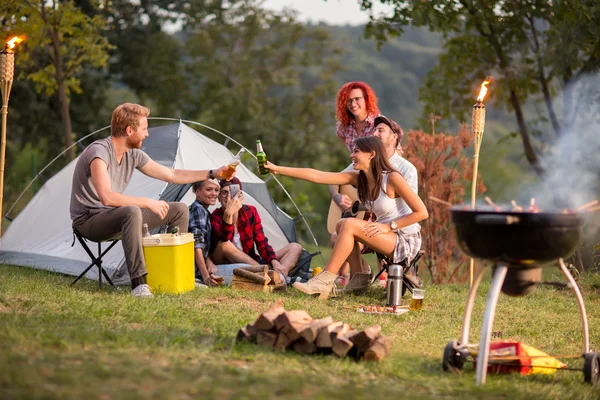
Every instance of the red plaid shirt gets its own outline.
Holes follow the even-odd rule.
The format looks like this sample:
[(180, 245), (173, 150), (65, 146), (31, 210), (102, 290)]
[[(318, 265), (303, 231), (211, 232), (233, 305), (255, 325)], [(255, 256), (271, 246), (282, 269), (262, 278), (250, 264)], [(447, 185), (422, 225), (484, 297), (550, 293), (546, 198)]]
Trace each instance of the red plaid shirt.
[[(254, 247), (255, 243), (261, 258), (271, 265), (272, 260), (277, 260), (275, 253), (272, 247), (268, 244), (268, 240), (264, 234), (261, 219), (255, 207), (248, 205), (242, 205), (242, 207), (238, 212), (238, 219), (237, 226), (242, 246), (244, 252), (255, 260), (259, 260)], [(226, 223), (223, 219), (224, 215), (224, 208), (221, 207), (213, 211), (211, 218), (211, 223), (216, 240), (221, 241), (232, 241), (234, 234), (234, 225)]]
[(344, 140), (347, 148), (351, 152), (353, 148), (353, 141), (359, 137), (368, 136), (373, 135), (375, 131), (374, 120), (376, 116), (369, 115), (365, 120), (366, 125), (360, 134), (357, 132), (356, 127), (355, 121), (351, 121), (351, 123), (345, 127), (340, 124), (342, 123), (338, 121), (336, 125), (336, 135), (340, 138)]

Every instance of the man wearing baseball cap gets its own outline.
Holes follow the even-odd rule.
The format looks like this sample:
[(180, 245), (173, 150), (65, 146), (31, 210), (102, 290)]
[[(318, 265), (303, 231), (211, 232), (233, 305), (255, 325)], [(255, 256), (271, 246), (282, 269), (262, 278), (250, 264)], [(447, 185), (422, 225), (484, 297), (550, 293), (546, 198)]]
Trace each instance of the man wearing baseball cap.
[[(252, 265), (268, 264), (274, 270), (279, 272), (286, 278), (290, 269), (295, 266), (302, 252), (302, 247), (297, 243), (289, 243), (276, 252), (269, 244), (262, 227), (262, 222), (257, 210), (254, 206), (243, 204), (244, 196), (241, 181), (235, 177), (229, 181), (221, 180), (220, 185), (219, 199), (221, 207), (213, 211), (211, 219), (216, 245), (211, 257), (216, 264), (229, 263), (244, 263)], [(239, 188), (238, 192), (231, 196), (232, 188)], [(258, 256), (254, 249), (258, 250)]]

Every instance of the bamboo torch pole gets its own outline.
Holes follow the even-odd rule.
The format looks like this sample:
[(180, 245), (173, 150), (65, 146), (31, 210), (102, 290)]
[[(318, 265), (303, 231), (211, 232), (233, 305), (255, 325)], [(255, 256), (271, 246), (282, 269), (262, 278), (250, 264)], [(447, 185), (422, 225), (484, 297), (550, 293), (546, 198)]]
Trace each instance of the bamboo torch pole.
[(2, 100), (2, 105), (1, 112), (2, 116), (0, 150), (0, 237), (2, 234), (2, 227), (3, 214), (2, 214), (4, 186), (4, 169), (5, 163), (6, 141), (7, 118), (8, 110), (8, 103), (14, 75), (14, 47), (24, 39), (18, 37), (14, 37), (6, 43), (5, 47), (0, 53), (0, 88)]
[[(487, 92), (487, 88), (486, 85), (490, 83), (491, 78), (488, 78), (482, 83), (480, 92), (476, 103), (473, 107), (472, 118), (472, 132), (474, 136), (474, 158), (473, 175), (471, 195), (471, 206), (474, 210), (476, 202), (476, 194), (478, 171), (479, 155), (484, 131), (485, 121), (485, 115), (486, 109), (483, 100)], [(469, 268), (469, 287), (471, 287), (473, 282), (474, 264), (474, 259), (471, 257)]]

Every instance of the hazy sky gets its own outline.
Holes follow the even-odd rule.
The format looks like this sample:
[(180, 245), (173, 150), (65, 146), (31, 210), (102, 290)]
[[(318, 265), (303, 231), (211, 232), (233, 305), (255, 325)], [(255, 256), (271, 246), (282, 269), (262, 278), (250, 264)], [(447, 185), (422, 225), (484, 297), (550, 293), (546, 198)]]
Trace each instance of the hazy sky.
[[(285, 7), (296, 9), (299, 13), (299, 18), (301, 21), (324, 22), (337, 25), (346, 24), (363, 24), (368, 22), (368, 13), (360, 10), (359, 0), (265, 0), (264, 6), (278, 11)], [(375, 13), (392, 10), (389, 6), (386, 7), (380, 4), (378, 0), (373, 0)]]

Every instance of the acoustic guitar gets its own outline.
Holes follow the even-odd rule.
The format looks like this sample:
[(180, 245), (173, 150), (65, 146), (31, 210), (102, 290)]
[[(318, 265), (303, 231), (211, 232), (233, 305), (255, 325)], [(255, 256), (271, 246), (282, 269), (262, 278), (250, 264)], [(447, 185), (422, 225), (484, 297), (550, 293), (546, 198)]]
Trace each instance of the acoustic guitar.
[[(360, 204), (358, 200), (358, 193), (357, 189), (350, 185), (341, 185), (339, 188), (339, 193), (344, 194), (350, 197), (353, 202), (353, 206), (351, 210), (345, 211), (351, 216), (356, 218), (365, 219), (365, 211), (359, 211), (358, 209)], [(330, 204), (328, 216), (327, 221), (327, 229), (330, 234), (333, 234), (336, 230), (336, 225), (339, 220), (343, 218), (344, 211), (337, 204), (333, 199)]]

